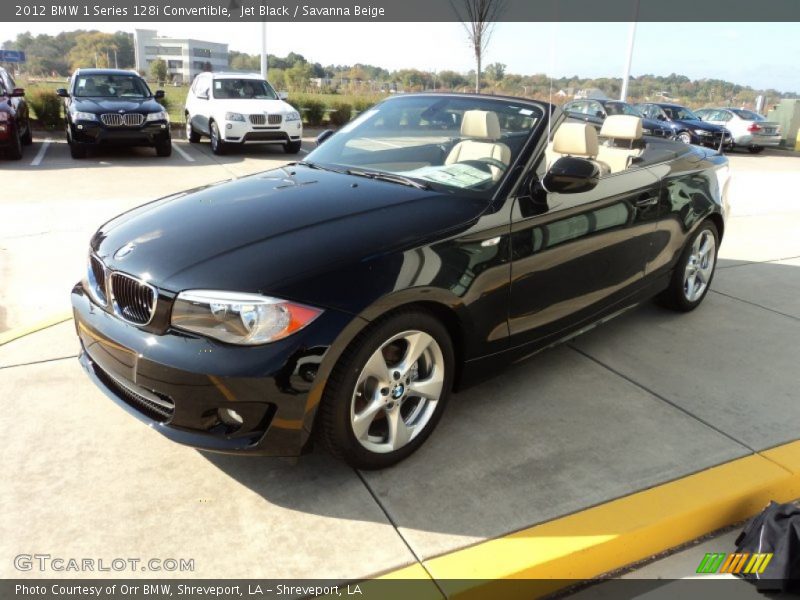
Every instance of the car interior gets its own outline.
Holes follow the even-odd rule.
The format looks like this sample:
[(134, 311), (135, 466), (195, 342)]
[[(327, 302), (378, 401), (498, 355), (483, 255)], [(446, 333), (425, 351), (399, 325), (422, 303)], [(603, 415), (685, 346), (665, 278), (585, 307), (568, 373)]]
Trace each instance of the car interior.
[[(445, 165), (473, 160), (482, 160), (486, 158), (490, 158), (501, 163), (507, 168), (511, 160), (511, 151), (507, 145), (498, 141), (501, 137), (501, 130), (497, 113), (489, 111), (471, 110), (464, 113), (461, 125), (461, 137), (466, 138), (456, 144), (445, 158)], [(494, 182), (499, 180), (505, 169), (496, 165), (489, 164)]]

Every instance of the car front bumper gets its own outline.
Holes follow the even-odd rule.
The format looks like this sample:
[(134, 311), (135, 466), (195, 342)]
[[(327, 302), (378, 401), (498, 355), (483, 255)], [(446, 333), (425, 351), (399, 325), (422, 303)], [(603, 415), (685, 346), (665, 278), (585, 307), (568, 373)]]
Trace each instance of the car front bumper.
[[(80, 362), (93, 382), (122, 408), (171, 440), (198, 448), (227, 453), (246, 453), (274, 456), (296, 456), (301, 454), (309, 438), (318, 401), (319, 393), (312, 394), (318, 369), (333, 341), (353, 318), (349, 314), (327, 310), (304, 330), (275, 343), (250, 347), (230, 345), (176, 331), (155, 335), (128, 324), (93, 303), (80, 283), (72, 290), (73, 315), (81, 346)], [(238, 425), (223, 417), (221, 412), (234, 410), (242, 422)]]
[(225, 121), (223, 135), (225, 142), (240, 143), (254, 142), (261, 143), (284, 143), (300, 141), (302, 137), (302, 121), (294, 121), (284, 122), (280, 125), (269, 125), (257, 126), (245, 121)]
[(171, 139), (169, 125), (166, 121), (146, 123), (138, 127), (107, 127), (98, 122), (86, 121), (81, 121), (77, 123), (70, 123), (70, 136), (73, 143), (92, 145), (106, 144), (111, 145), (140, 146), (154, 146), (161, 143), (166, 143)]

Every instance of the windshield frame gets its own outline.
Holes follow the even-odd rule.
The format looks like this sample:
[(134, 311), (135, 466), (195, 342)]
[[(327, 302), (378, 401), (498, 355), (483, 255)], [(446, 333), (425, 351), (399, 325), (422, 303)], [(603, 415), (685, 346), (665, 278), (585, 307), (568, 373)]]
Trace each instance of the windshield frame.
[[(74, 82), (72, 96), (76, 98), (112, 98), (122, 100), (142, 100), (152, 98), (155, 96), (146, 81), (139, 75), (132, 73), (84, 73), (76, 75)], [(104, 77), (137, 80), (147, 93), (143, 96), (127, 96), (92, 94), (80, 94), (79, 81), (82, 79), (94, 78), (95, 77)]]
[[(212, 98), (216, 100), (280, 100), (278, 93), (268, 81), (259, 78), (247, 77), (216, 77), (212, 75), (211, 87), (210, 85)], [(241, 82), (242, 87), (246, 82), (256, 85), (264, 85), (269, 93), (273, 95), (270, 97), (259, 97), (255, 96), (249, 97), (221, 96), (217, 95), (217, 91), (216, 86), (217, 82), (223, 82), (226, 81), (236, 81)]]
[[(687, 107), (676, 105), (662, 105), (661, 108), (668, 117), (672, 120), (701, 120), (692, 110)], [(683, 116), (685, 112), (692, 116)]]
[[(437, 191), (474, 197), (479, 197), (493, 200), (507, 188), (512, 175), (518, 175), (518, 166), (529, 160), (531, 150), (546, 131), (548, 121), (552, 116), (554, 108), (546, 103), (527, 99), (505, 96), (493, 96), (469, 94), (431, 92), (389, 97), (378, 103), (351, 121), (309, 154), (301, 163), (313, 167), (318, 167), (347, 174), (350, 171), (359, 171), (378, 175), (382, 174), (401, 177), (416, 181), (424, 187)], [(350, 164), (321, 159), (324, 154), (324, 149), (343, 133), (347, 135), (346, 139), (339, 137), (339, 143), (343, 146), (351, 139), (359, 139), (351, 134), (368, 121), (357, 123), (359, 116), (378, 110), (388, 103), (411, 102), (422, 98), (430, 99), (432, 103), (449, 100), (458, 102), (472, 99), (479, 104), (490, 103), (531, 111), (530, 116), (535, 119), (529, 129), (519, 132), (520, 141), (516, 153), (512, 153), (511, 159), (505, 170), (497, 180), (489, 187), (482, 189), (445, 184), (435, 180), (414, 176), (413, 171), (394, 171), (374, 169), (364, 165)], [(448, 141), (461, 139), (459, 126)], [(376, 116), (372, 113), (368, 119)]]

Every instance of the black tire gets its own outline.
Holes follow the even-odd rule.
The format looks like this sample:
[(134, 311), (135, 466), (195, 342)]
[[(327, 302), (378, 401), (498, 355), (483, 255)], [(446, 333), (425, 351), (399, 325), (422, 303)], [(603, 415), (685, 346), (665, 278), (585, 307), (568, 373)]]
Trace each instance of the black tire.
[(155, 145), (155, 149), (158, 157), (167, 157), (171, 156), (172, 152), (172, 147), (171, 140), (166, 140), (165, 142), (161, 142)]
[(186, 122), (186, 132), (187, 140), (191, 143), (198, 143), (201, 139), (201, 135), (197, 132), (196, 132), (191, 123), (191, 118), (188, 112), (185, 116)]
[[(386, 468), (406, 458), (420, 447), (432, 432), (442, 415), (452, 386), (455, 361), (452, 342), (445, 326), (430, 313), (419, 310), (402, 310), (377, 321), (356, 337), (339, 359), (328, 380), (319, 411), (317, 423), (318, 433), (331, 454), (341, 459), (354, 468), (369, 470)], [(419, 432), (412, 439), (396, 450), (382, 453), (369, 450), (356, 438), (351, 421), (351, 405), (362, 370), (369, 359), (387, 341), (396, 335), (411, 330), (425, 332), (433, 338), (441, 351), (444, 373), (442, 389), (432, 413)]]
[(212, 121), (210, 124), (210, 129), (211, 149), (214, 154), (219, 155), (224, 155), (226, 152), (226, 144), (221, 138), (220, 132), (216, 122)]
[(302, 145), (301, 141), (297, 141), (293, 142), (290, 142), (284, 145), (285, 153), (290, 154), (298, 154), (301, 149), (301, 145)]
[[(668, 288), (658, 296), (658, 301), (663, 305), (674, 310), (682, 312), (688, 312), (698, 307), (708, 293), (716, 267), (719, 244), (719, 236), (716, 225), (711, 220), (705, 220), (689, 239), (674, 270), (673, 275)], [(714, 244), (713, 263), (710, 274), (707, 279), (705, 288), (699, 296), (693, 299), (687, 297), (685, 282), (685, 276), (688, 264), (692, 255), (695, 241), (708, 230), (713, 237)]]
[(81, 144), (73, 143), (69, 143), (70, 154), (73, 159), (84, 159), (87, 155), (87, 148)]
[(22, 137), (22, 144), (29, 147), (33, 142), (32, 130), (31, 126), (30, 121), (28, 121), (25, 133)]
[(751, 154), (756, 154), (761, 153), (764, 149), (764, 147), (756, 146), (750, 146), (749, 145), (748, 150)]
[(14, 135), (10, 145), (7, 150), (7, 155), (9, 159), (14, 160), (18, 160), (22, 159), (23, 153), (22, 144), (22, 140), (18, 129), (15, 128)]

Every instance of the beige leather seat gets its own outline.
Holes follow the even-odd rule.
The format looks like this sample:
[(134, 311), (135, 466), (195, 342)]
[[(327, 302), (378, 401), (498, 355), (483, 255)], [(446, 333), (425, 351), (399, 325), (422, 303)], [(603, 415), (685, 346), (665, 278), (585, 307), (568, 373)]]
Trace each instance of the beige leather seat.
[(553, 140), (546, 149), (547, 169), (558, 159), (565, 156), (584, 158), (596, 163), (600, 169), (601, 176), (609, 173), (609, 167), (597, 159), (599, 144), (596, 130), (592, 125), (585, 123), (579, 123), (563, 122), (556, 131)]
[[(471, 160), (479, 160), (483, 158), (493, 158), (509, 166), (511, 158), (511, 151), (505, 144), (495, 141), (501, 138), (501, 131), (498, 117), (496, 113), (489, 111), (471, 110), (464, 113), (461, 126), (461, 137), (473, 139), (464, 139), (455, 145), (445, 160), (445, 164), (451, 164)], [(494, 166), (489, 166), (494, 180), (498, 180), (503, 174), (502, 170)]]
[(642, 144), (636, 144), (637, 140), (642, 140), (642, 118), (630, 115), (613, 115), (606, 118), (600, 132), (600, 136), (606, 139), (599, 149), (597, 158), (609, 166), (611, 173), (616, 173), (630, 168), (635, 157), (640, 157), (644, 149)]

